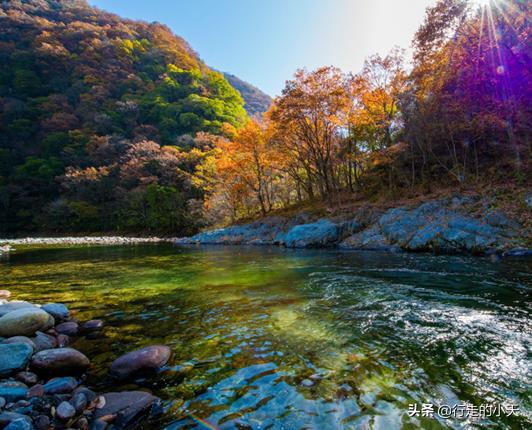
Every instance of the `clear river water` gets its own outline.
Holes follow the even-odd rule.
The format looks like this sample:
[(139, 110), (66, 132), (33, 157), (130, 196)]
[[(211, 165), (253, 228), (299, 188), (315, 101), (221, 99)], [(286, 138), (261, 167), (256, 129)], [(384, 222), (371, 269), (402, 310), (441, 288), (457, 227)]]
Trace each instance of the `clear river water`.
[[(532, 428), (532, 321), (531, 316), (532, 260), (512, 259), (494, 262), (487, 258), (322, 250), (293, 250), (253, 247), (176, 247), (167, 245), (20, 248), (0, 262), (0, 289), (11, 289), (14, 298), (38, 303), (65, 302), (80, 321), (101, 317), (106, 327), (99, 336), (73, 338), (71, 344), (91, 358), (92, 366), (87, 383), (99, 391), (146, 388), (163, 399), (165, 412), (161, 417), (140, 427), (148, 429), (347, 429)], [(157, 377), (118, 386), (106, 376), (110, 363), (122, 353), (150, 344), (168, 344), (174, 352), (170, 364)], [(470, 404), (467, 417), (445, 417), (441, 406)]]

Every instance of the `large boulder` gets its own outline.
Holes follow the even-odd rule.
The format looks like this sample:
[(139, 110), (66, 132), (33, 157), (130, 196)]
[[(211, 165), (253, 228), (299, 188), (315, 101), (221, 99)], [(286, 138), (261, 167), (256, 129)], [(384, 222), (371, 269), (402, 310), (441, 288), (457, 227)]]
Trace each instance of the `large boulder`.
[(16, 310), (14, 310), (0, 317), (0, 336), (8, 337), (15, 336), (27, 336), (32, 335), (39, 330), (46, 330), (54, 326), (54, 319), (46, 312), (35, 307), (26, 307)]
[(30, 365), (32, 369), (38, 373), (42, 373), (56, 375), (61, 375), (78, 374), (84, 372), (90, 365), (89, 359), (82, 353), (72, 348), (59, 348), (40, 351), (33, 356)]
[(340, 243), (339, 247), (343, 249), (366, 250), (374, 250), (395, 252), (400, 251), (400, 247), (391, 244), (391, 242), (383, 235), (378, 226), (373, 226), (349, 237)]
[(322, 219), (313, 223), (298, 225), (292, 227), (284, 237), (284, 245), (289, 248), (313, 248), (324, 247), (333, 245), (338, 241), (339, 235), (339, 230), (337, 225), (326, 219)]
[(168, 362), (171, 355), (171, 351), (169, 347), (162, 345), (153, 345), (130, 352), (120, 357), (113, 362), (110, 368), (110, 374), (116, 379), (123, 380), (146, 374), (153, 373), (157, 371)]
[(160, 401), (158, 398), (146, 392), (140, 391), (132, 391), (128, 392), (113, 392), (102, 394), (105, 401), (103, 407), (95, 410), (94, 418), (97, 420), (103, 417), (113, 415), (116, 417), (113, 423), (113, 428), (121, 429), (130, 428), (140, 419), (150, 414), (153, 405)]
[(24, 369), (27, 365), (33, 352), (33, 348), (29, 345), (25, 343), (12, 343), (10, 344), (0, 344), (0, 377), (8, 376), (16, 372)]

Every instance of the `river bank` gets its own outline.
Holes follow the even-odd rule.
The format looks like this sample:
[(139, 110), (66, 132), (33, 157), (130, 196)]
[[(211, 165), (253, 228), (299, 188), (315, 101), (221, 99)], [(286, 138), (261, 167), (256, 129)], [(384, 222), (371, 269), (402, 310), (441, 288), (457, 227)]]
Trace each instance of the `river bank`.
[(173, 238), (155, 237), (137, 237), (115, 236), (83, 236), (79, 237), (71, 236), (66, 237), (42, 237), (10, 238), (0, 238), (1, 250), (8, 252), (10, 247), (20, 245), (126, 245), (150, 243), (169, 242), (173, 241)]
[[(81, 323), (70, 315), (70, 310), (62, 303), (50, 303), (39, 305), (25, 301), (11, 300), (11, 291), (0, 289), (0, 427), (6, 430), (38, 430), (75, 428), (82, 430), (103, 430), (110, 426), (117, 429), (130, 428), (143, 418), (161, 413), (161, 399), (147, 392), (135, 390), (101, 393), (87, 386), (86, 375), (91, 369), (91, 360), (82, 352), (69, 346), (72, 338), (83, 337), (94, 340), (103, 329), (104, 321), (96, 319)], [(110, 367), (108, 377), (120, 381), (130, 381), (141, 376), (157, 373), (167, 362), (172, 354), (169, 347), (161, 345), (154, 345), (130, 352), (116, 359)]]
[(432, 252), (440, 254), (461, 254), (509, 256), (532, 256), (530, 231), (502, 210), (488, 207), (479, 197), (463, 197), (452, 197), (429, 201), (413, 206), (402, 206), (384, 210), (368, 205), (352, 213), (326, 218), (303, 212), (291, 217), (268, 217), (254, 222), (203, 232), (192, 237), (178, 239), (175, 243), (182, 244), (263, 245), (276, 245), (288, 248), (337, 248), (351, 250), (374, 250), (396, 252)]

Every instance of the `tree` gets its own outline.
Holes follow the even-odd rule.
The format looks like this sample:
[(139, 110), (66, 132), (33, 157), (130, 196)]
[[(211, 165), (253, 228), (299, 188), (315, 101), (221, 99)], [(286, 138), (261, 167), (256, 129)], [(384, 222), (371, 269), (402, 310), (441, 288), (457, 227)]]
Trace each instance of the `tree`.
[(315, 182), (322, 196), (332, 198), (332, 194), (338, 191), (339, 187), (336, 169), (338, 144), (338, 138), (345, 123), (345, 119), (349, 108), (349, 99), (344, 77), (340, 70), (332, 67), (324, 67), (312, 72), (301, 70), (297, 71), (293, 80), (287, 81), (281, 96), (275, 102), (275, 106), (271, 113), (272, 120), (276, 123), (280, 133), (285, 133), (285, 138), (281, 139), (283, 143), (287, 145), (287, 152), (295, 154), (297, 159), (309, 161), (302, 167), (307, 170), (307, 175), (310, 182), (309, 193), (313, 194), (313, 186)]

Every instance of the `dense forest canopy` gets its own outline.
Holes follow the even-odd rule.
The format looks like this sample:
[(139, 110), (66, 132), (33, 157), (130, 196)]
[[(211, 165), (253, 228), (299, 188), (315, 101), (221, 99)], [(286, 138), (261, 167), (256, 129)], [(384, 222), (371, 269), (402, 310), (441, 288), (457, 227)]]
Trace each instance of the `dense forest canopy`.
[(224, 127), (240, 127), (248, 119), (240, 95), (221, 74), (208, 68), (184, 40), (174, 35), (163, 25), (126, 20), (89, 6), (83, 1), (30, 0), (2, 2), (0, 8), (0, 212), (0, 228), (5, 231), (40, 229), (91, 230), (144, 229), (175, 230), (196, 228), (193, 212), (189, 206), (202, 199), (204, 192), (193, 183), (194, 167), (206, 156), (203, 145), (196, 140), (197, 133), (223, 134)]
[[(346, 196), (392, 197), (425, 193), (443, 185), (456, 187), (493, 180), (529, 184), (530, 133), (532, 106), (530, 20), (532, 4), (525, 0), (495, 0), (481, 8), (476, 0), (441, 0), (427, 10), (425, 20), (414, 37), (414, 67), (407, 67), (404, 52), (397, 48), (388, 54), (370, 56), (359, 73), (346, 73), (332, 66), (297, 71), (273, 103), (256, 89), (208, 68), (182, 39), (173, 35), (164, 25), (126, 20), (89, 6), (83, 1), (30, 0), (0, 3), (0, 226), (5, 233), (25, 230), (60, 231), (156, 231), (181, 235), (193, 232), (207, 223), (233, 221), (308, 201), (325, 200), (331, 207)], [(248, 119), (242, 96), (248, 100), (248, 109), (256, 118)], [(261, 119), (256, 114), (268, 108)]]

